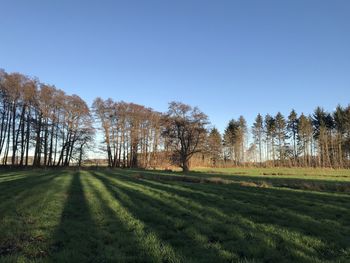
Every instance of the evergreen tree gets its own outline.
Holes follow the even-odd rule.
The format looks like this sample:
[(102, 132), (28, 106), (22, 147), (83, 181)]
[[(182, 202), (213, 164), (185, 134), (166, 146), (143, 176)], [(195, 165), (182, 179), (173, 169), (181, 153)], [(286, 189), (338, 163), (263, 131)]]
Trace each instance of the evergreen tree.
[(266, 152), (267, 160), (271, 160), (272, 157), (273, 165), (275, 165), (275, 147), (276, 127), (276, 122), (274, 118), (270, 115), (268, 113), (265, 117), (264, 122), (265, 139), (266, 143)]
[(211, 157), (212, 164), (214, 167), (217, 166), (217, 162), (221, 159), (222, 153), (222, 138), (220, 132), (214, 127), (210, 132), (208, 136), (208, 150), (209, 154)]
[(296, 163), (296, 161), (298, 157), (297, 144), (297, 133), (298, 127), (297, 129), (298, 123), (298, 118), (297, 114), (293, 108), (288, 117), (287, 128), (288, 134), (292, 141), (293, 151), (293, 160), (295, 165)]
[(258, 145), (259, 157), (260, 166), (262, 163), (262, 144), (264, 128), (263, 123), (263, 117), (259, 114), (258, 114), (253, 125), (252, 130), (253, 135), (254, 143)]
[(279, 112), (278, 112), (275, 117), (275, 132), (278, 146), (279, 158), (280, 164), (282, 164), (282, 166), (285, 159), (286, 145), (285, 146), (286, 140), (286, 136), (287, 138), (286, 131), (286, 122), (284, 116)]
[(311, 153), (313, 130), (312, 123), (311, 119), (307, 117), (303, 114), (302, 113), (298, 119), (297, 130), (297, 140), (298, 150), (302, 155), (302, 165), (305, 166), (309, 166), (311, 163), (310, 156), (311, 158)]

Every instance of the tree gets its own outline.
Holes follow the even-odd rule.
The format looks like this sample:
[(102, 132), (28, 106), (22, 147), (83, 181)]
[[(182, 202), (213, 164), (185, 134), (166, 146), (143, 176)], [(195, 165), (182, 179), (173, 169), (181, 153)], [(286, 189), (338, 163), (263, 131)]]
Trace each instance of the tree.
[(315, 139), (318, 143), (318, 161), (319, 165), (323, 167), (327, 167), (330, 166), (330, 161), (328, 137), (329, 117), (329, 113), (325, 112), (323, 108), (319, 107), (317, 107), (314, 112), (313, 117), (314, 137)]
[(245, 144), (248, 130), (247, 128), (247, 124), (245, 118), (241, 115), (238, 120), (239, 127), (238, 131), (238, 135), (240, 152), (240, 162), (243, 163), (245, 162)]
[(104, 101), (100, 98), (99, 97), (94, 100), (92, 107), (96, 117), (100, 122), (103, 130), (104, 132), (106, 147), (108, 162), (109, 167), (112, 167), (112, 158), (111, 147), (110, 138), (111, 120), (112, 114), (110, 111), (109, 113), (110, 109), (108, 106), (108, 101)]
[(297, 134), (298, 118), (297, 114), (293, 108), (288, 117), (287, 128), (288, 134), (289, 132), (289, 137), (292, 139), (293, 151), (294, 164), (296, 164), (297, 156), (298, 158), (297, 143)]
[(334, 113), (333, 112), (334, 125), (336, 132), (336, 137), (335, 139), (337, 147), (336, 151), (337, 155), (337, 157), (335, 161), (337, 162), (337, 167), (343, 167), (344, 159), (344, 155), (343, 144), (344, 138), (346, 135), (346, 111), (342, 106), (338, 105)]
[(196, 153), (201, 152), (204, 144), (206, 132), (206, 126), (208, 123), (208, 117), (196, 107), (192, 108), (191, 106), (178, 102), (169, 102), (169, 108), (163, 119), (164, 130), (162, 134), (166, 138), (168, 146), (172, 151), (172, 159), (173, 164), (178, 165), (183, 169), (183, 172), (189, 172), (189, 162), (192, 156)]
[(312, 123), (311, 119), (307, 117), (303, 114), (301, 114), (297, 122), (297, 142), (299, 150), (300, 153), (301, 151), (302, 157), (302, 165), (305, 166), (310, 166), (311, 164), (311, 159), (310, 161), (311, 153), (313, 130)]
[[(214, 128), (208, 134), (206, 130), (207, 118), (202, 112), (185, 104), (174, 102), (169, 104), (169, 111), (163, 114), (141, 105), (108, 99), (97, 98), (92, 105), (94, 116), (100, 125), (103, 136), (103, 148), (106, 155), (106, 161), (110, 167), (160, 167), (169, 165), (169, 159), (187, 171), (192, 157), (192, 164), (209, 164), (215, 166), (222, 157), (236, 165), (245, 165), (251, 161), (275, 165), (297, 165), (318, 167), (349, 168), (350, 164), (350, 105), (346, 107), (338, 105), (333, 112), (328, 112), (318, 106), (310, 117), (301, 113), (300, 118), (294, 110), (290, 111), (287, 121), (279, 111), (275, 117), (268, 114), (264, 118), (258, 114), (251, 128), (253, 139), (248, 148), (248, 134), (246, 121), (243, 116), (230, 120), (224, 132), (222, 142), (220, 132)], [(8, 73), (0, 69), (0, 155), (2, 165), (21, 166), (68, 166), (73, 163), (80, 165), (89, 152), (94, 136), (93, 122), (90, 109), (78, 95), (68, 95), (53, 85), (42, 83), (37, 79), (18, 73)], [(196, 154), (201, 150), (203, 154)]]
[(218, 161), (221, 159), (222, 153), (222, 138), (220, 132), (214, 127), (210, 132), (208, 136), (208, 151), (211, 158), (212, 164), (214, 167), (216, 166)]
[(258, 114), (253, 125), (252, 130), (254, 142), (258, 145), (259, 153), (259, 158), (260, 166), (262, 163), (262, 142), (264, 130), (263, 121), (263, 117), (259, 114)]
[(343, 116), (342, 120), (343, 118), (344, 135), (342, 140), (344, 161), (343, 162), (343, 166), (349, 168), (350, 152), (350, 105), (344, 109)]
[(242, 115), (241, 115), (237, 121), (234, 119), (230, 120), (225, 130), (224, 135), (224, 145), (226, 149), (227, 152), (228, 150), (228, 157), (236, 164), (234, 165), (238, 165), (244, 162), (244, 155), (245, 149), (244, 147), (247, 130), (246, 122)]
[(275, 120), (271, 115), (267, 114), (265, 117), (264, 124), (265, 137), (266, 145), (266, 156), (268, 161), (270, 157), (271, 159), (271, 155), (272, 153), (272, 157), (273, 165), (275, 165), (275, 144), (276, 128), (276, 124)]
[(275, 132), (277, 140), (279, 154), (279, 158), (280, 164), (284, 165), (283, 164), (286, 156), (285, 157), (286, 148), (285, 141), (287, 136), (286, 135), (286, 122), (284, 116), (279, 112), (278, 112), (275, 117)]
[(75, 148), (74, 153), (78, 162), (78, 166), (81, 167), (82, 165), (83, 160), (87, 158), (89, 149), (90, 150), (92, 150), (93, 140), (94, 140), (95, 130), (93, 127), (92, 122), (92, 118), (88, 118), (85, 123), (83, 127), (79, 130), (79, 134), (77, 135), (77, 139), (76, 144), (79, 145)]
[[(134, 103), (116, 102), (111, 99), (103, 100), (97, 97), (93, 104), (93, 111), (96, 119), (99, 123), (104, 136), (104, 150), (107, 154), (107, 158), (109, 167), (147, 167), (151, 165), (155, 167), (155, 160), (157, 160), (157, 152), (161, 143), (160, 132), (160, 114), (152, 109)], [(153, 160), (150, 159), (152, 155)]]

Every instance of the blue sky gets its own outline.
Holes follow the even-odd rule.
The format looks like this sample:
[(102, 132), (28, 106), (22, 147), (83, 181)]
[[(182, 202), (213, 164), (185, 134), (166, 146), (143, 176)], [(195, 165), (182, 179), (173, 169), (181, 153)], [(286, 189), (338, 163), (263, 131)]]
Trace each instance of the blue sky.
[(212, 123), (222, 131), (229, 119), (245, 115), (250, 126), (257, 112), (274, 114), (278, 111), (287, 114), (293, 107), (299, 112), (311, 113), (318, 104), (331, 111), (337, 104), (347, 105), (350, 101), (350, 1), (331, 0), (248, 1), (165, 0), (125, 1), (62, 1), (55, 0), (7, 1), (1, 2), (0, 67), (9, 72), (17, 71), (32, 76), (37, 76), (42, 81), (54, 85), (70, 94), (78, 94), (89, 103), (97, 96), (138, 103), (151, 107), (159, 111), (166, 111), (168, 101), (177, 100), (198, 106), (209, 116)]

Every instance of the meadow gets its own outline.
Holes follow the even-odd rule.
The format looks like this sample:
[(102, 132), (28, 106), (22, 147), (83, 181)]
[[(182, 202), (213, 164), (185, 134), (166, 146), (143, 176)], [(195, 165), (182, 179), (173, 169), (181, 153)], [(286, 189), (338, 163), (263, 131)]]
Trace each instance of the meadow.
[(311, 262), (350, 262), (350, 171), (325, 169), (270, 169), (236, 168), (218, 169), (198, 168), (185, 176), (178, 172), (122, 169), (76, 170), (0, 170), (0, 262)]

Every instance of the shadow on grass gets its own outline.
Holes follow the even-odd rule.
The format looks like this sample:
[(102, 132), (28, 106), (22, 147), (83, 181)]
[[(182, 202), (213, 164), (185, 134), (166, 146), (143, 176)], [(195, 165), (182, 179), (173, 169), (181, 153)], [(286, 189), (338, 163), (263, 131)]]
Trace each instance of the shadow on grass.
[(92, 219), (85, 195), (80, 176), (80, 172), (76, 172), (72, 174), (72, 179), (71, 184), (67, 193), (67, 198), (61, 217), (60, 225), (58, 227), (53, 237), (54, 241), (52, 245), (51, 259), (56, 262), (96, 262), (104, 257), (99, 254), (102, 250), (98, 241), (98, 231), (94, 221)]
[[(12, 179), (0, 182), (0, 230), (0, 256), (7, 257), (16, 257), (16, 255), (22, 255), (29, 258), (40, 257), (45, 253), (41, 249), (45, 247), (44, 240), (45, 233), (38, 231), (37, 225), (41, 223), (39, 214), (41, 207), (46, 207), (48, 195), (56, 192), (57, 181), (53, 182), (58, 176), (54, 171), (45, 172), (43, 171), (34, 173), (31, 171), (17, 171), (5, 174)], [(10, 262), (14, 261), (11, 258)], [(0, 261), (4, 259), (2, 257)]]
[[(146, 177), (139, 179), (118, 171), (114, 171), (108, 175), (117, 174), (122, 179), (140, 183), (143, 185), (152, 185), (160, 188), (165, 191), (173, 192), (175, 194), (183, 193), (189, 198), (207, 197), (208, 201), (212, 200), (214, 202), (225, 200), (239, 200), (245, 203), (253, 205), (257, 203), (266, 206), (276, 205), (280, 208), (295, 208), (298, 210), (302, 210), (303, 214), (310, 214), (310, 216), (318, 216), (314, 209), (322, 205), (323, 212), (328, 211), (324, 214), (330, 219), (334, 219), (338, 220), (349, 214), (350, 208), (350, 196), (345, 194), (322, 193), (313, 191), (295, 190), (280, 188), (267, 188), (253, 187), (235, 184), (228, 185), (185, 183), (184, 182), (155, 180)], [(304, 205), (305, 210), (303, 210)]]
[(45, 182), (50, 179), (57, 174), (55, 171), (42, 171), (34, 173), (31, 171), (25, 171), (17, 172), (19, 171), (15, 172), (12, 172), (0, 175), (0, 179), (9, 179), (11, 180), (6, 180), (0, 181), (0, 194), (7, 190), (12, 192), (17, 188), (23, 190), (27, 188), (27, 186), (29, 187), (37, 185), (39, 183)]
[[(302, 262), (347, 261), (350, 254), (350, 204), (348, 195), (302, 191), (277, 188), (264, 188), (248, 187), (237, 184), (224, 185), (206, 184), (197, 184), (174, 181), (165, 182), (132, 176), (135, 172), (128, 170), (105, 170), (97, 172), (66, 172), (62, 178), (57, 171), (23, 172), (23, 176), (16, 176), (15, 172), (3, 176), (14, 179), (0, 182), (0, 194), (3, 198), (0, 209), (8, 214), (15, 201), (23, 202), (20, 208), (36, 209), (40, 212), (40, 206), (35, 204), (53, 192), (60, 197), (60, 205), (56, 205), (55, 195), (46, 203), (51, 205), (46, 206), (57, 210), (56, 225), (59, 218), (59, 225), (53, 231), (46, 254), (33, 254), (34, 259), (40, 258), (56, 262), (198, 262), (235, 262), (242, 260), (273, 262)], [(45, 222), (37, 222), (38, 229), (45, 228)], [(10, 217), (18, 220), (16, 214)], [(19, 244), (23, 244), (23, 240), (18, 239)], [(15, 255), (22, 251), (13, 251)], [(62, 194), (66, 194), (65, 201)]]
[[(231, 192), (221, 193), (228, 186), (217, 186), (213, 189), (208, 185), (191, 185), (191, 188), (202, 191), (208, 191), (209, 189), (219, 196), (218, 198), (207, 197), (176, 189), (171, 190), (167, 184), (139, 181), (122, 174), (115, 176), (93, 173), (94, 177), (100, 180), (114, 197), (136, 217), (143, 221), (146, 225), (188, 258), (204, 261), (210, 261), (218, 259), (222, 261), (244, 259), (262, 259), (271, 262), (280, 262), (281, 257), (288, 261), (309, 262), (319, 261), (343, 256), (340, 251), (347, 248), (348, 240), (345, 233), (341, 234), (341, 230), (350, 230), (338, 225), (336, 233), (331, 237), (327, 237), (335, 227), (331, 228), (323, 223), (319, 223), (314, 219), (303, 216), (304, 207), (294, 207), (295, 211), (283, 210), (278, 209), (283, 206), (281, 202), (268, 207), (261, 197), (254, 196), (258, 191), (250, 192), (251, 188), (235, 197), (238, 188), (230, 187)], [(269, 196), (277, 193), (265, 192), (266, 199), (273, 203)], [(315, 227), (315, 230), (308, 231), (307, 227)], [(294, 195), (297, 201), (297, 193), (290, 193)], [(241, 198), (249, 203), (241, 202)], [(341, 241), (333, 239), (341, 237)], [(171, 183), (175, 186), (180, 184)], [(221, 199), (221, 195), (226, 199)]]
[[(67, 193), (67, 199), (61, 217), (60, 223), (53, 236), (53, 240), (49, 257), (53, 262), (162, 262), (158, 256), (157, 251), (147, 249), (144, 243), (151, 242), (155, 243), (154, 237), (144, 234), (142, 229), (136, 226), (135, 222), (131, 222), (132, 217), (124, 217), (128, 213), (120, 207), (116, 210), (111, 208), (109, 201), (106, 197), (106, 193), (102, 192), (96, 186), (96, 180), (92, 181), (90, 175), (83, 172), (78, 172), (73, 174), (71, 184)], [(130, 223), (125, 220), (130, 218)]]
[(125, 171), (130, 174), (134, 173), (147, 174), (151, 176), (155, 174), (165, 176), (177, 176), (181, 177), (210, 179), (215, 178), (219, 178), (227, 181), (236, 183), (245, 182), (265, 183), (270, 184), (273, 186), (290, 188), (329, 192), (341, 192), (350, 193), (350, 180), (339, 180), (341, 179), (334, 180), (323, 178), (322, 177), (316, 178), (311, 175), (308, 179), (308, 176), (301, 177), (296, 175), (289, 177), (269, 175), (258, 175), (254, 176), (246, 175), (229, 174), (215, 173), (216, 172), (210, 173), (196, 171), (192, 171), (185, 175), (180, 172), (174, 172), (142, 170), (135, 170)]
[(171, 246), (162, 240), (154, 233), (145, 229), (143, 223), (133, 216), (123, 205), (119, 200), (115, 200), (109, 191), (105, 188), (104, 184), (95, 179), (89, 175), (93, 180), (86, 180), (85, 184), (88, 188), (90, 193), (93, 194), (97, 201), (99, 211), (94, 212), (104, 215), (100, 220), (100, 234), (106, 250), (108, 250), (108, 256), (107, 261), (110, 262), (118, 259), (118, 262), (180, 262), (181, 256), (176, 253)]
[[(0, 200), (2, 200), (0, 207), (0, 219), (3, 211), (7, 213), (17, 207), (14, 204), (19, 204), (25, 201), (28, 202), (37, 198), (40, 198), (40, 194), (47, 191), (53, 179), (57, 177), (57, 175), (54, 171), (44, 172), (33, 174), (30, 171), (26, 172), (24, 170), (20, 177), (5, 181), (0, 182)], [(16, 174), (15, 173), (7, 176), (12, 177)]]
[[(203, 247), (201, 243), (195, 241), (185, 233), (181, 231), (173, 231), (172, 227), (173, 227), (177, 218), (177, 217), (172, 210), (171, 213), (166, 213), (168, 210), (167, 206), (149, 196), (130, 189), (121, 182), (110, 181), (109, 178), (96, 173), (92, 173), (93, 176), (103, 184), (105, 188), (115, 200), (115, 202), (119, 202), (128, 212), (131, 216), (142, 222), (145, 226), (145, 231), (149, 233), (155, 233), (166, 243), (170, 244), (182, 258), (185, 258), (184, 262), (188, 262), (192, 260), (197, 256), (197, 260), (204, 262), (216, 262), (220, 261), (220, 256), (218, 259), (218, 254), (211, 251)], [(190, 211), (186, 208), (181, 208), (178, 212), (182, 214), (187, 212), (190, 216)], [(195, 229), (191, 230), (191, 235), (196, 235)], [(158, 206), (161, 205), (161, 210)], [(176, 209), (173, 206), (172, 209)], [(199, 220), (197, 223), (201, 223)]]
[[(180, 187), (173, 184), (169, 184), (147, 180), (143, 180), (135, 183), (137, 183), (172, 193), (201, 203), (207, 207), (219, 207), (225, 213), (232, 213), (233, 210), (250, 217), (257, 223), (272, 224), (304, 234), (315, 237), (328, 242), (331, 248), (333, 243), (338, 243), (342, 248), (346, 248), (350, 241), (350, 205), (348, 196), (340, 196), (310, 192), (294, 191), (275, 188), (265, 188), (245, 187), (237, 185), (212, 185), (204, 184), (187, 186), (184, 182)], [(190, 192), (193, 190), (200, 192), (202, 195)]]

